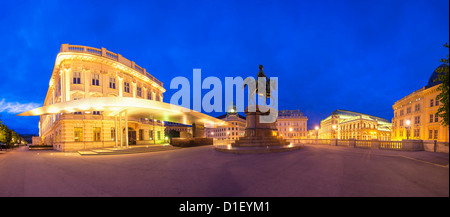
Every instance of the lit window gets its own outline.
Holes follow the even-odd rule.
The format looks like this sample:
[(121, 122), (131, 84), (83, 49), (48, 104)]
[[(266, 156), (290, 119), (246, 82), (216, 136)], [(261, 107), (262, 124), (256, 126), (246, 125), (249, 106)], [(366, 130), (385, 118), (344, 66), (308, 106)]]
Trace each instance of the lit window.
[(83, 131), (81, 127), (75, 127), (74, 130), (74, 141), (83, 141), (82, 138), (83, 132), (81, 131)]
[(94, 141), (99, 141), (102, 139), (100, 138), (101, 132), (101, 128), (99, 127), (94, 127), (93, 130)]
[(111, 127), (111, 141), (115, 141), (115, 128), (113, 127)]

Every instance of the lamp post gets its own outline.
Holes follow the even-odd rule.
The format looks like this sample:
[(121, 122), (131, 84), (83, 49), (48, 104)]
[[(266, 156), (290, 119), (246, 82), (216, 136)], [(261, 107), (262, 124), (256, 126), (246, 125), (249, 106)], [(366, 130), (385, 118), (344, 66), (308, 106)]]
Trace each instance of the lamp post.
[(315, 127), (316, 133), (316, 139), (318, 139), (318, 133), (319, 127), (317, 126)]
[(410, 124), (411, 123), (409, 119), (407, 120), (406, 121), (406, 128), (407, 140), (409, 140), (409, 136)]

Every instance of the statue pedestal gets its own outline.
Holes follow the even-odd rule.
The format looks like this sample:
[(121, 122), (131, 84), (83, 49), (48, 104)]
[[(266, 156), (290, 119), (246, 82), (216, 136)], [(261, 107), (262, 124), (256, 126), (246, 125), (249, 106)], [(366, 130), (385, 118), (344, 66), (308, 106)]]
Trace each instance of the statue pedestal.
[(278, 135), (278, 131), (276, 125), (276, 119), (279, 112), (267, 106), (249, 105), (245, 111), (246, 117), (246, 124), (245, 135), (229, 145), (216, 146), (216, 150), (218, 151), (242, 154), (245, 153), (266, 153), (286, 151), (294, 150), (303, 147), (302, 145), (293, 145)]

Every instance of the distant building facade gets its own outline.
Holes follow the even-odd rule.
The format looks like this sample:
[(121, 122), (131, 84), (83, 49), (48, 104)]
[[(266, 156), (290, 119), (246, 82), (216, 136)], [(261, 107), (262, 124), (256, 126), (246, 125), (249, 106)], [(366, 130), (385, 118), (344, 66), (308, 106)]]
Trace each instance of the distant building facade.
[[(437, 95), (441, 93), (437, 89), (441, 82), (434, 81), (438, 77), (438, 73), (435, 70), (429, 79), (427, 85), (395, 102), (393, 106), (394, 116), (392, 120), (393, 125), (392, 134), (392, 140), (414, 139), (427, 140), (435, 140), (441, 142), (449, 142), (449, 127), (444, 127), (441, 123), (442, 119), (437, 113), (440, 106), (442, 106), (441, 102), (437, 99)], [(443, 64), (437, 68), (449, 67), (447, 65)]]
[(246, 118), (238, 113), (234, 104), (227, 108), (227, 114), (222, 115), (215, 118), (223, 120), (227, 122), (232, 126), (228, 126), (213, 128), (205, 128), (205, 137), (209, 138), (213, 138), (216, 140), (236, 140), (240, 137), (244, 136), (246, 124)]
[(170, 131), (176, 131), (180, 133), (180, 137), (184, 138), (188, 137), (192, 137), (192, 126), (190, 125), (186, 125), (177, 123), (169, 122), (165, 122), (164, 125), (165, 129), (164, 130), (166, 135), (169, 134)]
[(343, 110), (336, 110), (328, 117), (321, 121), (320, 125), (320, 129), (318, 131), (318, 135), (319, 139), (346, 139), (369, 140), (373, 139), (384, 140), (390, 140), (392, 124), (388, 120), (381, 118), (361, 113)]
[(296, 138), (294, 139), (306, 138), (308, 137), (307, 124), (307, 122), (308, 118), (302, 114), (304, 113), (299, 110), (280, 110), (278, 113), (277, 123), (276, 124), (279, 135), (285, 138)]

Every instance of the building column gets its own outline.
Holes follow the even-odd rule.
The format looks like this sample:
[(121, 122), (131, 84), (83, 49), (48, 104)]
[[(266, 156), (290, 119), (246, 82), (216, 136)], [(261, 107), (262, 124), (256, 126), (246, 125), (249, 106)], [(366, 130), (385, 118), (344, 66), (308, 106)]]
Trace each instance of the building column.
[(117, 115), (114, 116), (114, 121), (115, 135), (114, 134), (115, 138), (115, 147), (119, 146), (118, 145), (118, 136), (117, 121)]
[(122, 122), (122, 115), (120, 111), (119, 116), (119, 123), (120, 139), (120, 147), (122, 147), (123, 143), (123, 137)]
[(128, 136), (128, 123), (127, 110), (125, 110), (125, 136), (126, 138), (125, 139), (127, 149), (129, 145)]

